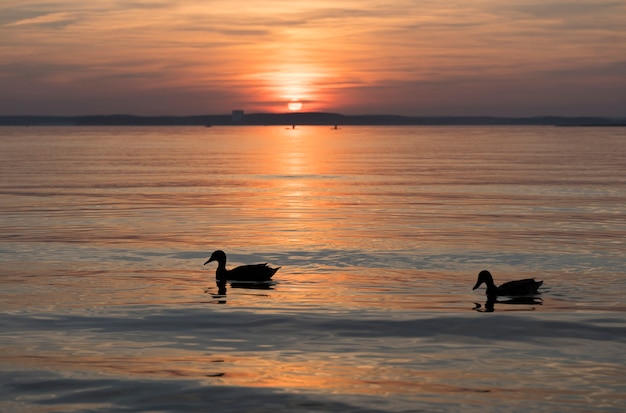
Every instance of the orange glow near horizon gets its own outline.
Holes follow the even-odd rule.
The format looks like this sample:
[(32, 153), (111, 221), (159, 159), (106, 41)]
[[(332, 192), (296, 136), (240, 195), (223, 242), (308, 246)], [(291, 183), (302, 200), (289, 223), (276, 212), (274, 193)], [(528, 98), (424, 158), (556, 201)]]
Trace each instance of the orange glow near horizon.
[[(329, 100), (324, 83), (331, 69), (306, 63), (293, 63), (289, 64), (275, 63), (269, 63), (276, 68), (262, 71), (253, 77), (253, 80), (262, 85), (258, 90), (255, 101), (266, 102), (266, 108), (273, 112), (285, 112), (286, 105), (290, 111), (296, 111), (304, 108), (308, 111), (325, 110)], [(299, 107), (291, 102), (300, 102)]]
[(0, 98), (0, 113), (83, 114), (105, 113), (164, 114), (229, 113), (233, 107), (251, 111), (285, 112), (287, 102), (297, 98), (308, 111), (334, 111), (344, 113), (390, 113), (412, 115), (504, 115), (577, 114), (618, 113), (623, 116), (625, 86), (621, 66), (626, 49), (626, 5), (617, 2), (595, 6), (591, 0), (581, 0), (580, 8), (562, 4), (520, 6), (509, 2), (398, 3), (373, 0), (365, 3), (352, 0), (286, 2), (271, 0), (255, 7), (236, 0), (207, 4), (195, 2), (82, 2), (67, 0), (62, 6), (40, 0), (0, 5), (0, 15), (7, 17), (0, 27), (0, 38), (7, 39), (0, 55), (0, 83), (4, 92)]

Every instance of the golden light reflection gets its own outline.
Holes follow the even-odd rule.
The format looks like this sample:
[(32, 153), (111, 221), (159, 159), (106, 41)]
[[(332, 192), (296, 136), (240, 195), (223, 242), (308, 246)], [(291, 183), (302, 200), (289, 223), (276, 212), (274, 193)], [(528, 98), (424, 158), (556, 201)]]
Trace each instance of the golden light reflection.
[[(260, 146), (252, 152), (254, 156), (248, 164), (254, 174), (266, 178), (258, 180), (262, 190), (249, 209), (250, 219), (256, 220), (262, 208), (264, 220), (259, 223), (259, 232), (255, 238), (282, 245), (286, 248), (293, 249), (314, 239), (318, 239), (320, 243), (326, 242), (326, 234), (341, 224), (339, 220), (331, 217), (336, 209), (336, 199), (340, 198), (341, 194), (334, 194), (338, 182), (335, 172), (338, 141), (336, 133), (328, 126), (309, 126), (295, 125), (295, 129), (291, 126), (286, 126), (258, 128), (255, 140)], [(248, 221), (247, 226), (249, 235), (253, 231)]]
[[(416, 371), (397, 365), (382, 365), (374, 361), (367, 361), (364, 354), (356, 352), (347, 357), (331, 356), (313, 360), (295, 355), (289, 360), (281, 360), (281, 353), (272, 351), (262, 352), (263, 357), (253, 357), (244, 352), (218, 352), (213, 355), (204, 357), (193, 351), (170, 351), (164, 353), (156, 349), (146, 348), (146, 343), (134, 343), (126, 342), (125, 346), (135, 347), (134, 354), (106, 354), (110, 348), (99, 349), (95, 347), (92, 351), (73, 352), (70, 347), (61, 351), (32, 355), (24, 354), (23, 349), (16, 350), (8, 349), (11, 358), (4, 355), (0, 357), (1, 363), (18, 363), (23, 366), (43, 366), (61, 371), (72, 369), (125, 376), (145, 376), (164, 379), (176, 378), (203, 379), (214, 385), (281, 388), (286, 389), (330, 390), (342, 392), (375, 395), (398, 393), (410, 394), (417, 388), (443, 392), (458, 391), (458, 387), (436, 383), (445, 379), (446, 372)], [(139, 349), (144, 354), (136, 354)]]
[[(373, 358), (371, 353), (355, 351), (340, 355), (323, 353), (312, 359), (311, 354), (297, 353), (286, 358), (281, 352), (262, 351), (260, 357), (237, 351), (219, 352), (205, 357), (194, 351), (167, 350), (146, 347), (146, 343), (135, 343), (125, 342), (126, 346), (135, 347), (132, 354), (111, 354), (111, 347), (95, 348), (87, 354), (82, 351), (74, 354), (70, 348), (55, 352), (48, 352), (30, 355), (22, 348), (17, 351), (9, 349), (10, 358), (3, 352), (0, 361), (5, 365), (15, 364), (60, 371), (74, 370), (127, 377), (144, 377), (167, 380), (180, 378), (199, 380), (210, 386), (216, 385), (283, 389), (289, 391), (313, 390), (347, 394), (356, 394), (380, 396), (427, 393), (432, 397), (448, 397), (455, 395), (505, 391), (506, 400), (524, 400), (527, 396), (526, 392), (506, 391), (507, 384), (523, 382), (539, 397), (566, 397), (588, 395), (587, 389), (573, 390), (553, 387), (541, 389), (532, 386), (528, 379), (514, 370), (503, 377), (501, 386), (485, 384), (493, 381), (488, 372), (482, 372), (478, 370), (463, 372), (461, 381), (458, 369), (450, 367), (438, 367), (431, 369), (415, 369), (416, 352), (412, 350), (401, 352), (394, 358)], [(434, 361), (439, 358), (442, 365), (449, 362), (449, 358), (434, 355)], [(572, 380), (564, 375), (565, 380)]]

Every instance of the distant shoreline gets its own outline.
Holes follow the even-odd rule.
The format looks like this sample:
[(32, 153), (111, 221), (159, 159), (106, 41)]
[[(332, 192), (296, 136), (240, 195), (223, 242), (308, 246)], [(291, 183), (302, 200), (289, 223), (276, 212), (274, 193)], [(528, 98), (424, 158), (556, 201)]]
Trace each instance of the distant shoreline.
[(0, 116), (0, 126), (228, 126), (295, 125), (358, 126), (397, 126), (401, 125), (414, 126), (500, 126), (510, 125), (588, 127), (626, 127), (626, 118), (592, 117), (572, 117), (550, 116), (524, 117), (455, 116), (427, 116), (369, 115), (344, 115), (336, 113), (312, 112), (299, 112), (297, 113), (251, 113), (235, 120), (231, 114), (217, 115), (173, 116), (100, 115), (76, 116), (36, 116), (26, 115)]

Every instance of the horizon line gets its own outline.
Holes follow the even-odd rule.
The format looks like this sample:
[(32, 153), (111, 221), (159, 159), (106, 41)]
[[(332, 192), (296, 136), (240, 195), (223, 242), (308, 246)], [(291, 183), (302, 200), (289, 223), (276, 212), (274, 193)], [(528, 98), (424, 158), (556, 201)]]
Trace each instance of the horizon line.
[[(561, 115), (547, 114), (525, 115), (470, 115), (466, 114), (444, 115), (439, 114), (417, 115), (408, 115), (389, 113), (370, 113), (346, 114), (339, 112), (317, 111), (255, 112), (243, 112), (243, 116), (278, 116), (319, 115), (349, 117), (388, 117), (425, 119), (426, 118), (486, 118), (501, 119), (522, 119), (555, 118), (571, 119), (580, 118), (617, 119), (626, 119), (626, 114), (621, 116), (599, 115), (590, 114), (580, 115)], [(0, 118), (21, 117), (73, 118), (98, 117), (121, 117), (154, 118), (164, 117), (173, 118), (185, 118), (219, 116), (226, 116), (230, 117), (234, 114), (232, 113), (214, 113), (177, 115), (171, 114), (162, 114), (144, 115), (129, 113), (98, 113), (78, 115), (38, 114), (0, 114)]]
[(519, 117), (489, 116), (417, 116), (395, 115), (347, 115), (330, 112), (299, 112), (265, 113), (261, 112), (245, 114), (242, 110), (234, 110), (230, 114), (204, 115), (136, 115), (126, 114), (61, 116), (57, 115), (0, 115), (0, 126), (6, 127), (53, 126), (202, 126), (206, 127), (219, 126), (292, 126), (294, 129), (296, 125), (305, 126), (371, 126), (560, 126), (577, 127), (586, 126), (597, 127), (601, 126), (618, 127), (626, 127), (626, 117), (614, 118), (599, 116), (552, 116), (548, 115)]

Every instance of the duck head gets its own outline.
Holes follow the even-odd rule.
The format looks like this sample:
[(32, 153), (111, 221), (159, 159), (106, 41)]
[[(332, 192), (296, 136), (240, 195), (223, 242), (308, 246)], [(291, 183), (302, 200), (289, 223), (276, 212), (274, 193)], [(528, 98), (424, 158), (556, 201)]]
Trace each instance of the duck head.
[(479, 273), (478, 278), (476, 283), (472, 289), (474, 290), (478, 288), (484, 283), (486, 284), (488, 289), (490, 289), (494, 287), (494, 283), (493, 278), (490, 272), (486, 270), (483, 270)]
[(226, 254), (221, 250), (217, 250), (213, 252), (211, 256), (204, 264), (205, 265), (213, 261), (217, 261), (219, 263), (226, 263)]

